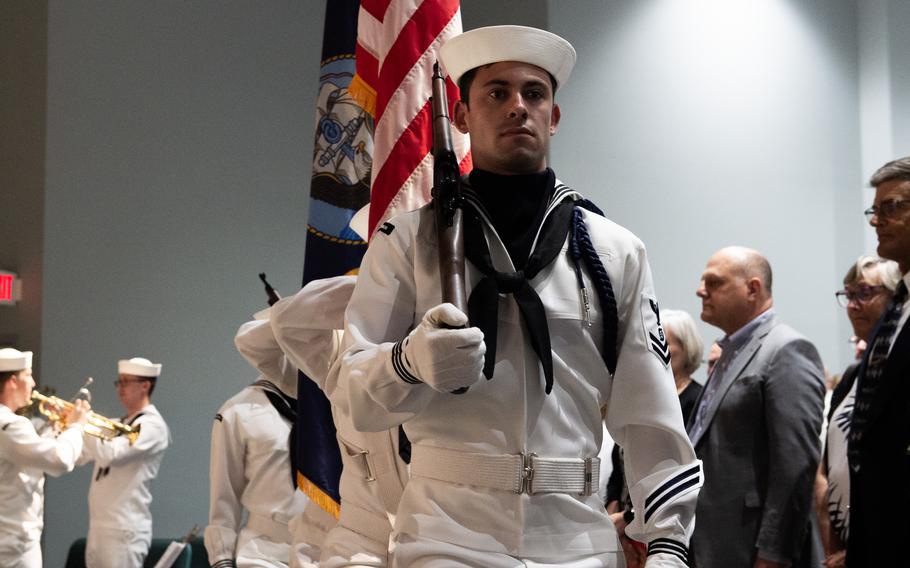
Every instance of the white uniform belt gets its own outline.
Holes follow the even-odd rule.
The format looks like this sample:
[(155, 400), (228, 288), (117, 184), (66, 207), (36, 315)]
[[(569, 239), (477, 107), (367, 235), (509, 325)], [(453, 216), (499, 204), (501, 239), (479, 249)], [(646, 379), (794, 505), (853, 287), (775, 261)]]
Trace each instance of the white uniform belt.
[(288, 524), (262, 515), (254, 514), (249, 514), (246, 525), (249, 529), (269, 537), (272, 541), (287, 543), (291, 543), (291, 535), (289, 531)]
[(388, 544), (389, 538), (392, 528), (391, 524), (388, 517), (384, 515), (380, 515), (347, 502), (343, 502), (341, 507), (339, 520), (338, 524), (370, 539), (384, 546)]
[[(367, 433), (361, 434), (369, 446), (380, 450), (376, 452), (372, 452), (366, 449), (362, 449), (347, 441), (340, 434), (336, 436), (339, 442), (343, 466), (343, 476), (354, 476), (361, 477), (356, 482), (372, 492), (377, 493), (386, 511), (393, 513), (397, 510), (404, 486), (400, 478), (396, 465), (397, 456), (394, 452), (389, 430), (376, 433)], [(353, 456), (350, 451), (358, 451)], [(370, 487), (375, 483), (377, 487)]]
[(452, 483), (530, 494), (551, 492), (584, 495), (591, 495), (598, 490), (600, 458), (543, 458), (532, 453), (499, 455), (471, 453), (414, 444), (412, 448), (411, 475), (424, 477)]

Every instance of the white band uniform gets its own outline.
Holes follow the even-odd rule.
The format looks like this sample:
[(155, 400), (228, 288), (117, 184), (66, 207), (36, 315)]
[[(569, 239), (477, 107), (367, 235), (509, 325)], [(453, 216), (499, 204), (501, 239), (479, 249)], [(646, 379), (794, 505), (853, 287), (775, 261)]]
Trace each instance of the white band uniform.
[(447, 482), (528, 494), (553, 492), (589, 496), (597, 490), (601, 460), (597, 457), (584, 459), (558, 458), (543, 458), (532, 453), (496, 455), (470, 453), (423, 445), (413, 445), (412, 450), (411, 475), (425, 477)]

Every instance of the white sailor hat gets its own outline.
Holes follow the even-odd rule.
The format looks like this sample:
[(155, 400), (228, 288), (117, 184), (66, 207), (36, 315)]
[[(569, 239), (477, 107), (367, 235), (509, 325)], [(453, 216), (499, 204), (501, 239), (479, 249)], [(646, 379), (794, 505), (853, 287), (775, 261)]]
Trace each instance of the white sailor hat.
[(570, 43), (556, 34), (535, 28), (513, 25), (505, 25), (479, 28), (463, 33), (448, 40), (441, 48), (439, 54), (443, 67), (456, 84), (464, 73), (480, 66), (505, 61), (514, 61), (531, 64), (541, 68), (550, 73), (555, 79), (558, 87), (563, 85), (568, 79), (576, 60), (576, 52)]
[(139, 357), (135, 357), (128, 360), (118, 360), (118, 373), (143, 377), (157, 377), (161, 375), (162, 364), (153, 364), (150, 360)]
[(22, 352), (13, 348), (4, 348), (0, 350), (0, 372), (20, 371), (32, 367), (33, 352), (29, 351)]
[(234, 342), (238, 351), (247, 361), (252, 366), (268, 379), (275, 383), (282, 392), (296, 398), (297, 380), (297, 369), (288, 361), (277, 340), (272, 329), (269, 311), (264, 319), (257, 318), (241, 325), (235, 336)]

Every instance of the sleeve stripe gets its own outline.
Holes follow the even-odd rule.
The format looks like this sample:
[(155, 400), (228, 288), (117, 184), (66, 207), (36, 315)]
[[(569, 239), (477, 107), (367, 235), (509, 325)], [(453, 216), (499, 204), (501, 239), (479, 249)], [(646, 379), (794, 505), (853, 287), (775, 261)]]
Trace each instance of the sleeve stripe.
[(649, 543), (649, 547), (656, 546), (660, 546), (672, 548), (684, 554), (688, 555), (688, 548), (683, 544), (677, 541), (671, 539), (665, 538), (657, 538)]
[(218, 561), (211, 565), (211, 568), (234, 568), (235, 566), (233, 559), (223, 559)]
[(684, 562), (688, 567), (688, 548), (684, 545), (674, 540), (662, 538), (658, 538), (648, 544), (647, 554), (649, 555), (660, 553), (665, 553), (675, 556)]
[(410, 373), (407, 368), (403, 359), (403, 340), (398, 342), (393, 346), (392, 353), (392, 362), (393, 368), (401, 380), (409, 384), (421, 384), (422, 382), (419, 378)]
[(697, 462), (697, 464), (685, 471), (677, 475), (653, 491), (651, 493), (645, 501), (645, 507), (648, 508), (652, 502), (662, 496), (662, 494), (678, 483), (694, 475), (699, 476), (701, 475), (701, 464)]
[(665, 503), (677, 495), (689, 488), (696, 486), (700, 483), (700, 477), (696, 477), (678, 486), (674, 489), (666, 493), (657, 501), (653, 503), (650, 507), (646, 509), (644, 520), (647, 523), (652, 514)]

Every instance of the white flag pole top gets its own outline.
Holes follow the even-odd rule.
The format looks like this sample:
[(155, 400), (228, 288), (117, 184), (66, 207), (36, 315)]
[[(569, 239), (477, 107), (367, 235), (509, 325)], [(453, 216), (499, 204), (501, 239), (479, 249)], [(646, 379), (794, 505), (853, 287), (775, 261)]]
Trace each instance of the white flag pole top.
[(32, 367), (33, 352), (29, 351), (22, 352), (13, 348), (4, 348), (0, 350), (0, 372), (20, 371)]
[(461, 34), (452, 38), (443, 45), (440, 51), (440, 56), (443, 66), (453, 82), (457, 83), (463, 74), (475, 68), (498, 62), (513, 61), (535, 65), (550, 73), (555, 79), (558, 87), (562, 86), (568, 79), (576, 61), (576, 51), (569, 42), (557, 35), (547, 31), (523, 26), (505, 25), (479, 28)]
[(358, 210), (349, 222), (349, 226), (362, 240), (368, 240), (368, 232), (369, 209), (370, 208), (369, 203)]
[(161, 375), (162, 364), (153, 364), (150, 360), (139, 357), (135, 357), (128, 360), (118, 360), (118, 373), (143, 377), (157, 377)]

